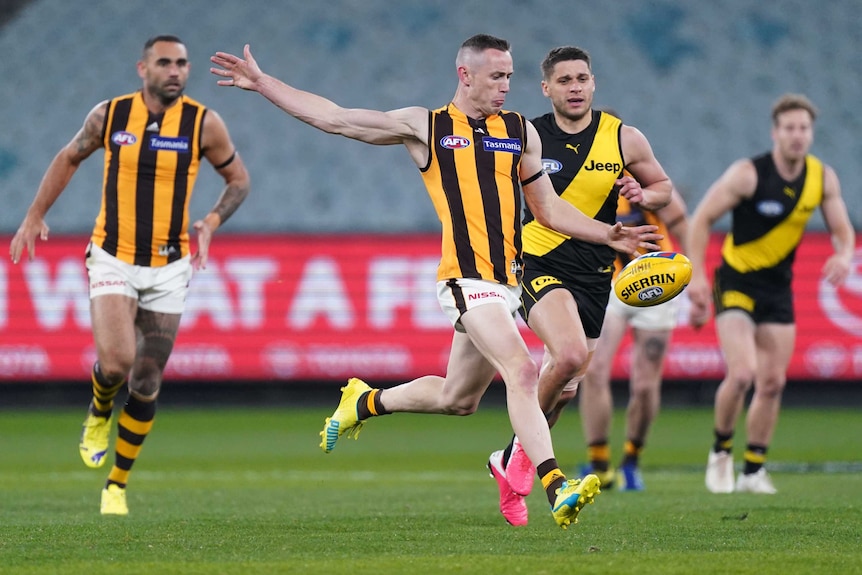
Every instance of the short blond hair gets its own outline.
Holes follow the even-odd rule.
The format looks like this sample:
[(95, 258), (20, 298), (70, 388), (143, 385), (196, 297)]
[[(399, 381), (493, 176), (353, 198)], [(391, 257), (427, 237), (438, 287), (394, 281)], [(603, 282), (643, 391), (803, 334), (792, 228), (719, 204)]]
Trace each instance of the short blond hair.
[(777, 125), (779, 116), (786, 112), (794, 110), (805, 110), (810, 114), (812, 121), (816, 120), (818, 111), (815, 105), (805, 95), (799, 94), (788, 93), (781, 96), (774, 104), (772, 108), (772, 115), (773, 125)]

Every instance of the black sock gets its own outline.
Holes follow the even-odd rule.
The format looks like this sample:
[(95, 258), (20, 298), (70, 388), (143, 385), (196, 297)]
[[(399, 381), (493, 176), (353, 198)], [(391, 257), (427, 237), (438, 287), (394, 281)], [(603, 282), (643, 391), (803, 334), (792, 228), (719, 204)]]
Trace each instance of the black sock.
[(517, 436), (513, 435), (512, 439), (503, 452), (502, 460), (504, 468), (504, 470), (507, 466), (510, 458), (511, 458), (512, 452), (514, 448), (514, 442)]
[(767, 447), (749, 443), (744, 454), (744, 464), (743, 473), (747, 475), (755, 473), (762, 468), (766, 458)]
[(715, 453), (718, 453), (723, 451), (729, 453), (732, 451), (733, 430), (729, 433), (725, 434), (715, 430), (714, 433), (715, 437), (715, 441), (712, 448)]

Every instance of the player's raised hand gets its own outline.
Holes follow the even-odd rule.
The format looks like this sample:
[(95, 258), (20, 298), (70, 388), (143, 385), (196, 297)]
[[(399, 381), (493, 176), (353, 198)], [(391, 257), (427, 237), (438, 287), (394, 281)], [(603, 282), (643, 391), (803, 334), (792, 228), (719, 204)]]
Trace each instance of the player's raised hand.
[(264, 75), (251, 53), (249, 44), (245, 44), (243, 51), (244, 58), (225, 52), (218, 52), (210, 58), (212, 63), (220, 67), (211, 67), (210, 72), (225, 79), (216, 81), (219, 86), (232, 86), (247, 90), (256, 90), (257, 81)]

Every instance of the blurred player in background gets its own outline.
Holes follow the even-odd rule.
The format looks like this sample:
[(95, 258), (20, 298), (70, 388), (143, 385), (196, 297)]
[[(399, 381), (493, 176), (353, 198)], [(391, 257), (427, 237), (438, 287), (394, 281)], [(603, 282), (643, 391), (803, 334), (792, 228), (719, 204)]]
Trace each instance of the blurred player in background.
[[(618, 483), (621, 490), (639, 491), (645, 488), (639, 468), (639, 458), (652, 423), (659, 412), (663, 366), (672, 332), (676, 325), (681, 299), (677, 297), (667, 302), (652, 307), (633, 307), (611, 295), (600, 336), (580, 389), (579, 404), (584, 434), (588, 448), (588, 464), (581, 470), (582, 474), (594, 473), (600, 478), (603, 487), (609, 488)], [(653, 212), (620, 198), (617, 210), (617, 220), (627, 225), (655, 224), (665, 238), (657, 242), (662, 251), (685, 251), (684, 243), (687, 231), (686, 206), (680, 194), (674, 188), (669, 205)], [(624, 452), (618, 475), (610, 464), (611, 456), (609, 441), (613, 412), (611, 377), (613, 362), (625, 333), (630, 326), (632, 335), (629, 383), (629, 398), (627, 407)], [(619, 254), (616, 262), (617, 272), (634, 257), (627, 254)], [(680, 249), (670, 240), (673, 236)]]
[[(699, 204), (689, 224), (688, 254), (694, 270), (688, 290), (693, 325), (702, 325), (709, 317), (710, 289), (704, 261), (712, 225), (728, 211), (732, 215), (731, 227), (722, 247), (722, 263), (715, 271), (712, 289), (717, 334), (728, 370), (715, 395), (715, 440), (708, 457), (705, 481), (708, 490), (715, 493), (744, 492), (771, 494), (777, 492), (763, 464), (777, 422), (786, 375), (795, 342), (795, 323), (792, 287), (792, 265), (808, 219), (819, 205), (835, 251), (823, 264), (823, 277), (832, 284), (841, 284), (849, 273), (856, 241), (835, 171), (810, 153), (817, 110), (805, 95), (787, 94), (780, 97), (772, 108), (772, 150), (759, 156), (737, 160), (713, 183)], [(749, 390), (754, 388), (746, 419), (747, 446), (744, 455), (744, 466), (735, 483), (732, 453), (734, 430)]]
[[(615, 224), (618, 198), (652, 209), (662, 208), (670, 201), (672, 183), (656, 158), (646, 137), (636, 128), (623, 124), (618, 117), (592, 108), (596, 84), (589, 54), (578, 47), (564, 46), (551, 50), (541, 64), (543, 94), (551, 101), (552, 111), (533, 120), (542, 143), (543, 163), (558, 196), (598, 222)], [(544, 343), (545, 353), (539, 379), (539, 403), (552, 427), (563, 408), (575, 395), (578, 385), (586, 370), (601, 331), (610, 292), (616, 252), (606, 246), (565, 235), (547, 227), (529, 211), (525, 215), (523, 237), (525, 271), (521, 283), (523, 293), (521, 313), (528, 325)], [(531, 491), (535, 469), (521, 446), (522, 438), (516, 435), (507, 447), (491, 454), (488, 465), (500, 488), (500, 510), (507, 519), (528, 515), (524, 497)]]
[(591, 219), (557, 196), (542, 167), (541, 142), (533, 125), (520, 115), (503, 109), (513, 68), (508, 41), (481, 33), (464, 41), (456, 56), (457, 86), (452, 102), (436, 110), (415, 106), (385, 112), (365, 109), (346, 109), (318, 95), (295, 88), (261, 71), (246, 44), (243, 58), (223, 52), (214, 54), (212, 72), (221, 77), (217, 84), (255, 91), (290, 115), (322, 131), (377, 145), (404, 145), (421, 174), (443, 226), (442, 256), (437, 278), (438, 301), (455, 328), (445, 377), (430, 375), (387, 389), (374, 389), (355, 377), (343, 388), (340, 403), (321, 431), (323, 451), (331, 452), (340, 436), (356, 436), (368, 418), (398, 412), (468, 415), (474, 412), (497, 372), (505, 382), (510, 422), (524, 440), (525, 448), (538, 463), (537, 469), (556, 522), (564, 528), (575, 521), (581, 508), (600, 491), (596, 476), (567, 481), (555, 458), (550, 433), (537, 401), (536, 382), (538, 370), (513, 318), (519, 306), (521, 266), (521, 192), (538, 219), (550, 227), (603, 245), (618, 246), (629, 254), (653, 238), (653, 227), (627, 228)]
[[(137, 69), (142, 82), (142, 90), (101, 102), (89, 112), (81, 129), (48, 166), (34, 200), (9, 247), (12, 261), (17, 263), (25, 248), (33, 260), (36, 237), (46, 241), (50, 229), (43, 218), (70, 181), (80, 164), (98, 149), (104, 149), (105, 174), (101, 206), (86, 254), (92, 327), (97, 357), (91, 375), (93, 393), (79, 443), (79, 452), (87, 467), (102, 467), (108, 448), (114, 398), (127, 382), (129, 396), (119, 416), (115, 462), (101, 495), (101, 514), (127, 515), (126, 487), (130, 471), (153, 424), (164, 368), (174, 345), (193, 269), (205, 267), (213, 233), (232, 215), (250, 191), (250, 178), (220, 115), (183, 94), (190, 68), (187, 50), (180, 38), (163, 34), (146, 41)], [(190, 255), (188, 227), (188, 208), (201, 157), (207, 158), (226, 183), (212, 211), (192, 224), (197, 234), (197, 253)]]

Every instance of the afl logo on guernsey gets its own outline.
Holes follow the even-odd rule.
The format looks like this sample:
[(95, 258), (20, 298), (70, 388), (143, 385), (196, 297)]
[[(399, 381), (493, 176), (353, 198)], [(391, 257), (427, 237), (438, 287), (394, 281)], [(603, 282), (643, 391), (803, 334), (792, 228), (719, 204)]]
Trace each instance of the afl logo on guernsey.
[(756, 204), (756, 208), (758, 213), (766, 217), (776, 217), (782, 215), (784, 212), (784, 207), (780, 202), (773, 200), (765, 200)]
[(554, 159), (544, 158), (542, 160), (543, 169), (546, 174), (550, 174), (559, 172), (562, 168), (562, 163)]
[(119, 131), (112, 134), (111, 141), (115, 144), (120, 146), (133, 145), (138, 141), (135, 135), (129, 132), (125, 131)]
[(461, 149), (469, 147), (471, 143), (470, 139), (460, 136), (452, 135), (448, 135), (441, 138), (440, 143), (441, 146), (448, 149)]

